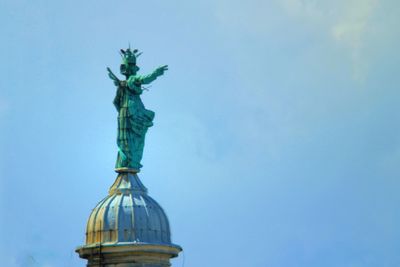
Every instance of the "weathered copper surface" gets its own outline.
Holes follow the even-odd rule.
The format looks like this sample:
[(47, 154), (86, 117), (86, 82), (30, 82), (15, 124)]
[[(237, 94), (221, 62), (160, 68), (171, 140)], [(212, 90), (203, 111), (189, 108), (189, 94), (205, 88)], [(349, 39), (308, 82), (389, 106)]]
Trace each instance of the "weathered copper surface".
[[(92, 211), (87, 222), (86, 244), (76, 249), (80, 257), (88, 259), (88, 266), (97, 266), (103, 259), (102, 266), (169, 266), (169, 259), (176, 256), (182, 250), (180, 246), (171, 243), (171, 236), (168, 218), (159, 204), (147, 194), (147, 189), (141, 182), (136, 173), (128, 172), (120, 172), (113, 185), (110, 187), (108, 196), (101, 200)], [(123, 264), (132, 264), (130, 265), (109, 265), (107, 264)], [(145, 265), (136, 265), (140, 262)]]

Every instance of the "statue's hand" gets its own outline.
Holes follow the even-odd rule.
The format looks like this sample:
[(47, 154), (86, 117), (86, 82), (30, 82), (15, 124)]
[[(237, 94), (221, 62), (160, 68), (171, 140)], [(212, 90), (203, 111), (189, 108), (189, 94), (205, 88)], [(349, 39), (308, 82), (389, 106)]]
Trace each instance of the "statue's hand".
[(158, 67), (155, 71), (157, 75), (158, 76), (159, 76), (163, 75), (166, 70), (168, 70), (168, 65), (166, 65)]

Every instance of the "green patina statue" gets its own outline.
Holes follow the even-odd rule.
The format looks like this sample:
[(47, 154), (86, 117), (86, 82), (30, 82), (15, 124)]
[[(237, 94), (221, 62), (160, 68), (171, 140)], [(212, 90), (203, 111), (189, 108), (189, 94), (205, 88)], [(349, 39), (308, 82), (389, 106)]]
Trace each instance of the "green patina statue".
[(143, 155), (145, 136), (147, 131), (153, 124), (154, 112), (145, 108), (140, 97), (140, 96), (145, 89), (142, 85), (150, 83), (163, 74), (168, 69), (167, 65), (159, 67), (149, 75), (141, 76), (137, 74), (139, 68), (136, 64), (136, 60), (140, 55), (137, 49), (133, 51), (129, 48), (125, 50), (121, 49), (122, 62), (120, 69), (121, 74), (125, 76), (126, 80), (119, 80), (112, 72), (109, 68), (107, 68), (109, 77), (113, 80), (117, 90), (115, 98), (113, 102), (118, 112), (118, 134), (117, 138), (118, 154), (116, 164), (116, 171), (128, 170), (139, 171), (142, 166), (140, 163)]

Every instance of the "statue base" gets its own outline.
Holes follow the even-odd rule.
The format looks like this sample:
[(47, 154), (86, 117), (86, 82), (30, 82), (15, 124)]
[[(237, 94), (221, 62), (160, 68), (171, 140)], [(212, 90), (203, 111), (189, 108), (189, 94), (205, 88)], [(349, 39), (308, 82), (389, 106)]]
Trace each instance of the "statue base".
[(121, 168), (115, 168), (115, 171), (118, 173), (139, 173), (140, 171), (140, 169), (136, 169), (132, 168), (123, 167)]

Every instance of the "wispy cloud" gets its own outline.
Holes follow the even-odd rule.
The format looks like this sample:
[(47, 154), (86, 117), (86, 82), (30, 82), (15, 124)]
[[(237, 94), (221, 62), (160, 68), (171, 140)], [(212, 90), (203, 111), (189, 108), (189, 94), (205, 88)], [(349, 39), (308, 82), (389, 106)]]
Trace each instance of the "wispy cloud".
[(353, 74), (353, 78), (358, 81), (363, 81), (367, 73), (368, 57), (365, 50), (365, 46), (368, 41), (368, 31), (375, 8), (377, 5), (377, 0), (357, 0), (335, 1), (334, 5), (320, 1), (304, 0), (282, 0), (281, 3), (289, 15), (300, 16), (303, 18), (314, 21), (323, 25), (322, 29), (328, 33), (337, 44), (344, 47), (351, 59)]
[(346, 7), (342, 16), (340, 16), (338, 20), (332, 27), (332, 34), (335, 40), (348, 48), (351, 58), (353, 66), (353, 77), (359, 81), (363, 81), (367, 71), (368, 60), (364, 49), (367, 38), (366, 34), (368, 30), (371, 18), (374, 8), (377, 4), (377, 0), (354, 0), (345, 2)]
[(277, 1), (285, 10), (289, 15), (308, 18), (309, 19), (321, 19), (324, 17), (322, 8), (319, 4), (318, 6), (316, 1), (298, 0), (280, 0), (282, 1)]
[(243, 30), (254, 34), (264, 35), (273, 32), (274, 27), (278, 28), (287, 23), (293, 23), (293, 20), (301, 23), (305, 23), (306, 27), (314, 27), (322, 35), (326, 35), (339, 50), (343, 49), (344, 53), (349, 57), (352, 65), (353, 78), (358, 81), (362, 82), (368, 73), (368, 65), (369, 61), (368, 48), (369, 39), (372, 38), (369, 34), (378, 5), (378, 0), (343, 0), (331, 1), (309, 0), (277, 0), (266, 5), (263, 1), (254, 0), (250, 3), (238, 3), (235, 1), (227, 3), (225, 0), (221, 0), (219, 5), (217, 16), (224, 25), (232, 27), (236, 33)]

